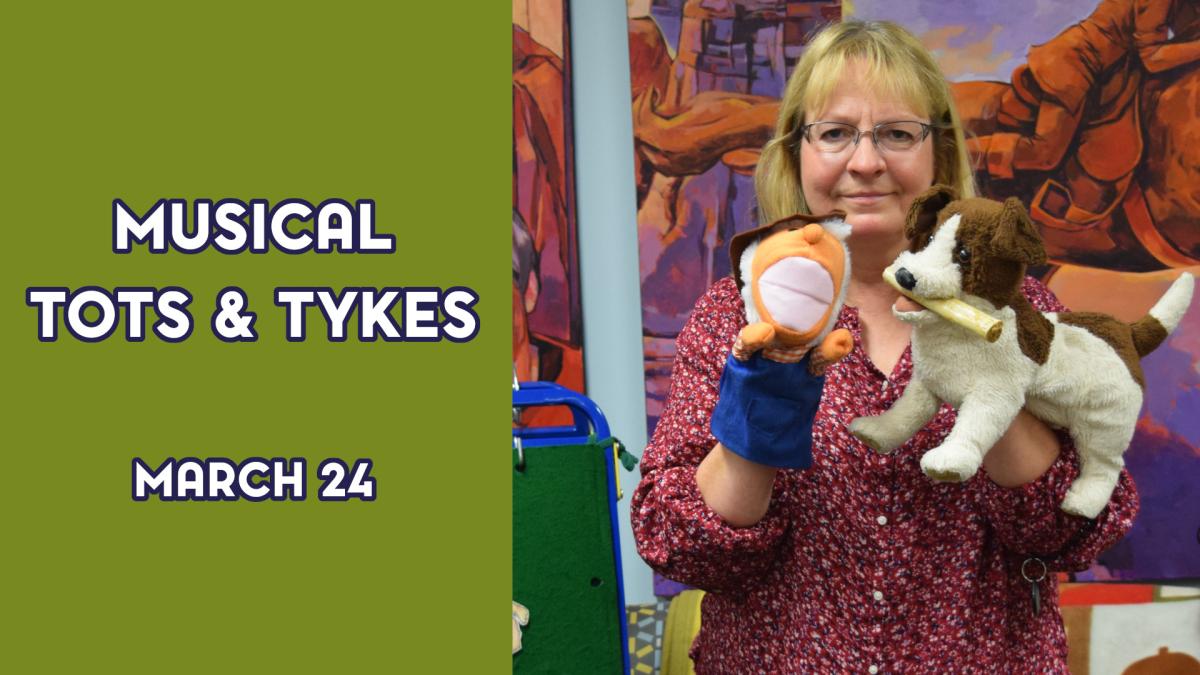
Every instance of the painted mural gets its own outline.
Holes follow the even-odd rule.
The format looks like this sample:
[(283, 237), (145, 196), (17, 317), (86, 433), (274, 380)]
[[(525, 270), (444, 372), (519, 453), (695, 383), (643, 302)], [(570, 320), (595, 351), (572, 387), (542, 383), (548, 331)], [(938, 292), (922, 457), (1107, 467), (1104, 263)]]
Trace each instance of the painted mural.
[[(515, 374), (520, 381), (554, 381), (580, 393), (584, 390), (582, 351), (582, 317), (580, 301), (574, 185), (569, 46), (566, 0), (514, 0), (513, 7), (512, 41), (513, 53), (513, 164), (512, 253), (513, 275), (513, 359)], [(523, 424), (549, 424), (568, 421), (568, 415), (551, 407), (526, 411)]]
[(639, 241), (647, 399), (648, 429), (652, 431), (665, 404), (676, 339), (698, 297), (716, 280), (731, 273), (726, 244), (734, 234), (755, 226), (752, 173), (761, 147), (770, 137), (777, 115), (779, 95), (810, 34), (824, 24), (839, 19), (842, 5), (839, 0), (634, 0), (629, 3), (629, 32)]
[[(1027, 205), (1045, 240), (1052, 264), (1035, 271), (1071, 309), (1105, 311), (1129, 320), (1141, 316), (1182, 269), (1200, 270), (1200, 142), (1200, 15), (1194, 2), (1179, 0), (1010, 0), (1004, 3), (946, 3), (933, 0), (857, 0), (852, 11), (856, 17), (894, 20), (912, 29), (935, 53), (952, 86), (969, 138), (981, 191), (995, 199), (1015, 195)], [(1086, 580), (1200, 578), (1200, 391), (1200, 308), (1195, 304), (1167, 343), (1144, 361), (1149, 386), (1137, 433), (1125, 459), (1141, 494), (1142, 510), (1131, 533), (1080, 578)]]

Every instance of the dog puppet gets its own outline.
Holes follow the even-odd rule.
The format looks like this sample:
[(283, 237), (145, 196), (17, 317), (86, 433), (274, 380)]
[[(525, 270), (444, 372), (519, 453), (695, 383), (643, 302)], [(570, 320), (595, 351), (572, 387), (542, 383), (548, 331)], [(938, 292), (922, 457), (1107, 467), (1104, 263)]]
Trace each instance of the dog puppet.
[(764, 358), (783, 363), (799, 362), (815, 345), (817, 349), (809, 363), (811, 373), (820, 375), (828, 365), (842, 358), (853, 348), (853, 338), (847, 329), (833, 329), (843, 305), (850, 272), (850, 260), (845, 241), (851, 230), (840, 213), (822, 216), (794, 215), (763, 227), (736, 235), (731, 242), (731, 257), (737, 282), (745, 302), (748, 325), (739, 333), (732, 350), (733, 356), (743, 362), (762, 349)]
[(1080, 469), (1061, 506), (1066, 512), (1094, 519), (1111, 498), (1139, 414), (1145, 383), (1139, 359), (1154, 350), (1179, 323), (1192, 298), (1194, 279), (1184, 272), (1143, 318), (1129, 325), (1103, 313), (1044, 313), (1036, 311), (1021, 293), (1026, 266), (1046, 262), (1041, 239), (1021, 203), (1013, 197), (1003, 203), (977, 198), (957, 200), (951, 189), (936, 185), (918, 198), (910, 208), (905, 228), (911, 246), (889, 268), (900, 285), (918, 298), (958, 298), (1003, 322), (1000, 338), (992, 344), (925, 310), (892, 312), (899, 319), (912, 325), (913, 379), (892, 408), (880, 416), (857, 418), (849, 430), (878, 452), (890, 452), (930, 420), (944, 401), (958, 409), (956, 423), (941, 445), (923, 454), (921, 469), (937, 481), (964, 481), (976, 473), (986, 453), (1002, 436), (1023, 406), (1046, 423), (1067, 430), (1077, 447)]

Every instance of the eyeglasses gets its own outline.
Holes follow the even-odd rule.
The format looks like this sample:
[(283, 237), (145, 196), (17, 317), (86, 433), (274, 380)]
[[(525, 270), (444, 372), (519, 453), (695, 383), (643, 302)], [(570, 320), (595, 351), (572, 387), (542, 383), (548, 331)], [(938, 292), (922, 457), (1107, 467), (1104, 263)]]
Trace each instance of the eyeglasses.
[(879, 123), (868, 131), (861, 130), (850, 124), (820, 121), (799, 127), (803, 138), (813, 144), (818, 151), (825, 153), (840, 153), (850, 146), (857, 146), (863, 135), (870, 134), (877, 149), (888, 152), (901, 153), (916, 149), (936, 126), (916, 121), (898, 121)]

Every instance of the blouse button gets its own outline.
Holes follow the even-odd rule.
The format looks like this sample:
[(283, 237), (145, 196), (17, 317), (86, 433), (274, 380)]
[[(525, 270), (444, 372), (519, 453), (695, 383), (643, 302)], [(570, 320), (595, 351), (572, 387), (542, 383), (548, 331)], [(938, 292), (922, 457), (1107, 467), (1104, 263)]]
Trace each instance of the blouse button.
[(882, 601), (883, 599), (883, 592), (877, 590), (873, 592), (873, 598), (877, 601)]
[(872, 675), (876, 675), (879, 671), (879, 667), (873, 664), (868, 668), (868, 672)]
[(888, 520), (886, 516), (882, 515), (879, 515), (876, 520), (878, 524), (882, 526), (887, 524)]

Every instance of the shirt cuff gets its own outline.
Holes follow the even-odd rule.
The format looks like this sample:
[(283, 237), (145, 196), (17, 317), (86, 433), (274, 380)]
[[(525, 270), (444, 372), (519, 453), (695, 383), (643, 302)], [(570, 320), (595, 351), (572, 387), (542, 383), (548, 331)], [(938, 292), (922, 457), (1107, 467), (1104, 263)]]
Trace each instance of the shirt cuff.
[(1087, 528), (1094, 525), (1094, 521), (1062, 511), (1061, 504), (1072, 483), (1079, 474), (1077, 455), (1073, 444), (1065, 432), (1060, 432), (1060, 455), (1041, 477), (1025, 485), (1009, 488), (998, 485), (982, 471), (980, 493), (981, 509), (1001, 545), (1012, 554), (1055, 558)]

